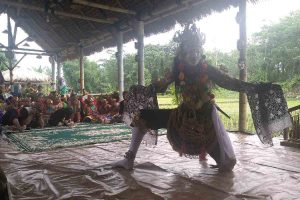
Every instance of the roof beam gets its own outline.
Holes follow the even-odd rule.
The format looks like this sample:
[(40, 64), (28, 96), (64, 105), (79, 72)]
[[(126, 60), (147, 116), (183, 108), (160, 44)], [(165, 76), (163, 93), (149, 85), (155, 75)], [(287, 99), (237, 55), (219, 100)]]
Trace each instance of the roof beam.
[(3, 13), (6, 8), (2, 8), (1, 10), (0, 8), (0, 15)]
[(101, 9), (106, 10), (110, 10), (108, 11), (123, 13), (125, 14), (136, 15), (136, 12), (131, 10), (120, 8), (110, 6), (98, 3), (95, 3), (84, 0), (73, 0), (73, 4), (74, 3), (78, 4), (92, 7)]
[[(46, 55), (44, 56), (53, 55), (49, 53), (42, 53), (28, 52), (23, 52), (15, 51), (12, 53), (16, 54), (20, 54), (25, 55), (23, 54), (30, 55), (42, 55), (40, 56)], [(6, 53), (4, 52), (10, 52), (6, 50), (0, 50), (0, 52)]]
[[(75, 14), (58, 11), (54, 11), (54, 14), (60, 16), (66, 17), (73, 18), (90, 21), (101, 23), (110, 24), (114, 24), (115, 21), (113, 20), (98, 19), (96, 18), (84, 16), (79, 15)], [(43, 12), (45, 12), (44, 8), (36, 6), (30, 5), (26, 5), (22, 3), (13, 2), (6, 0), (1, 0), (0, 2), (1, 4), (5, 4), (11, 6), (15, 6), (13, 7), (28, 9)]]
[(7, 50), (11, 49), (9, 50), (13, 50), (28, 51), (36, 52), (45, 53), (49, 53), (43, 50), (33, 49), (31, 49), (27, 48), (29, 49), (23, 48), (12, 48), (12, 49), (8, 47), (3, 45), (4, 46), (0, 46), (0, 50), (2, 48)]
[[(210, 0), (205, 0), (198, 2), (199, 1), (193, 2), (191, 0), (187, 0), (183, 2), (181, 2), (185, 4), (182, 6), (177, 6), (177, 5), (171, 9), (170, 8), (154, 12), (155, 15), (154, 18), (149, 20), (145, 20), (145, 25), (150, 24), (158, 20), (169, 16), (176, 13), (184, 11), (191, 7), (196, 6), (198, 5), (206, 2)], [(83, 48), (89, 48), (93, 46), (98, 45), (105, 41), (110, 39), (113, 37), (112, 34), (107, 34), (109, 35), (103, 35), (102, 38), (97, 38), (97, 41), (95, 41), (84, 46)], [(133, 30), (133, 28), (131, 27), (127, 27), (129, 28), (122, 30), (123, 34), (124, 34)]]

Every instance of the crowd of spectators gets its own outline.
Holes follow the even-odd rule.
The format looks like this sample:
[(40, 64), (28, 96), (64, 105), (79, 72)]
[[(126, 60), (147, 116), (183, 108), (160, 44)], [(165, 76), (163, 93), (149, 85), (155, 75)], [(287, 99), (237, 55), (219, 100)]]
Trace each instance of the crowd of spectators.
[(82, 95), (78, 95), (72, 91), (69, 92), (62, 95), (58, 92), (54, 91), (46, 95), (43, 91), (43, 86), (29, 83), (22, 87), (22, 91), (18, 90), (18, 92), (11, 92), (11, 88), (4, 86), (0, 87), (0, 119), (1, 127), (6, 127), (13, 130), (22, 132), (27, 129), (36, 128), (43, 128), (46, 126), (72, 126), (76, 123), (82, 122), (91, 123), (106, 123), (104, 124), (122, 122), (123, 102), (120, 101), (118, 93), (93, 95), (86, 93), (86, 92)]

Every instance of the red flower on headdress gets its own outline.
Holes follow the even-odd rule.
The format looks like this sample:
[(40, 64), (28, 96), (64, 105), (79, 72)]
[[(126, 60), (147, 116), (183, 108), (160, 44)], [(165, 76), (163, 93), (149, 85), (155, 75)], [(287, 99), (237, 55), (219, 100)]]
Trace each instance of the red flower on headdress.
[(179, 77), (178, 77), (180, 81), (183, 81), (185, 77), (184, 73), (182, 72), (180, 72), (179, 75)]

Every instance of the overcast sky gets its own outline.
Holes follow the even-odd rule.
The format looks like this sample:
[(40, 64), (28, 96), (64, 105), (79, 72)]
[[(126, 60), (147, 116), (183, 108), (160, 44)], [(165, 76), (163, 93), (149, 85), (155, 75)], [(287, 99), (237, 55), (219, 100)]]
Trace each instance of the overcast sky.
[[(235, 20), (235, 18), (238, 8), (232, 8), (220, 13), (215, 13), (197, 22), (197, 25), (206, 37), (206, 42), (204, 48), (208, 50), (218, 49), (224, 52), (230, 51), (236, 48), (236, 44), (239, 34), (239, 27)], [(263, 0), (256, 4), (247, 4), (247, 31), (248, 39), (254, 32), (258, 32), (264, 24), (276, 23), (281, 18), (288, 15), (291, 11), (300, 10), (300, 0)], [(145, 38), (145, 44), (166, 44), (172, 39), (174, 32), (181, 27), (177, 26), (172, 30), (165, 33), (155, 35)], [(20, 66), (34, 67), (45, 66), (50, 66), (47, 56), (42, 59), (36, 59), (35, 56), (27, 56), (24, 60), (20, 62)], [(116, 48), (112, 48), (108, 50), (104, 50), (100, 53), (96, 53), (87, 57), (91, 60), (96, 61), (109, 58), (109, 54), (115, 54)], [(6, 17), (3, 13), (0, 17), (0, 42), (5, 45), (7, 45), (7, 36), (1, 32), (6, 29)], [(136, 49), (134, 49), (134, 42), (130, 42), (124, 45), (124, 49), (125, 53), (136, 53)], [(20, 30), (16, 42), (20, 41), (26, 37), (26, 33)], [(30, 43), (31, 48), (40, 48), (34, 42)]]

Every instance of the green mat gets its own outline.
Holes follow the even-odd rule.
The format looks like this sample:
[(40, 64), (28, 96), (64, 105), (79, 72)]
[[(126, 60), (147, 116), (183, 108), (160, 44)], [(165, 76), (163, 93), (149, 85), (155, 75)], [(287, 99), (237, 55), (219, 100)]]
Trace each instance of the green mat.
[(131, 129), (127, 126), (123, 124), (112, 125), (94, 124), (77, 124), (74, 128), (62, 127), (56, 127), (41, 129), (33, 129), (27, 132), (21, 133), (6, 133), (6, 135), (15, 145), (19, 150), (27, 152), (37, 152), (42, 151), (49, 150), (62, 147), (71, 147), (73, 146), (90, 144), (101, 143), (131, 139)]

